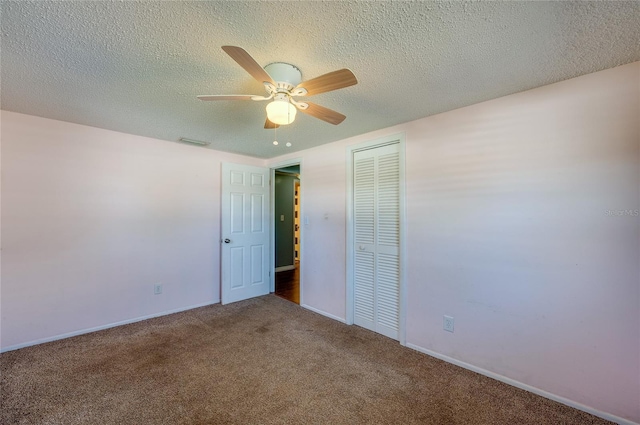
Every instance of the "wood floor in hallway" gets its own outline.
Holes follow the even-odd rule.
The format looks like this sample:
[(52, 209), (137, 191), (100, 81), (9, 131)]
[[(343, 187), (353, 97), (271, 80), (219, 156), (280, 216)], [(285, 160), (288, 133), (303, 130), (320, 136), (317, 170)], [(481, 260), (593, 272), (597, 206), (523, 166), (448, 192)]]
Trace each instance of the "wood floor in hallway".
[(295, 269), (275, 273), (275, 295), (288, 300), (297, 304), (300, 304), (300, 299), (299, 262), (296, 262)]

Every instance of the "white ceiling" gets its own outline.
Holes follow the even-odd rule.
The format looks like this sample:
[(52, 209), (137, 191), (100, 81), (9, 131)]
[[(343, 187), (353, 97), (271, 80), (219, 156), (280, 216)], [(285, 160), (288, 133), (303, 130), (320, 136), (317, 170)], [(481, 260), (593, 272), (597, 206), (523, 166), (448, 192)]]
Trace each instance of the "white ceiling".
[[(210, 148), (267, 158), (337, 140), (596, 71), (640, 60), (640, 2), (386, 2), (290, 2), (256, 1), (240, 2), (86, 1), (1, 1), (1, 109), (172, 141), (184, 137), (211, 142)], [(203, 102), (196, 99), (199, 94), (265, 94), (263, 87), (221, 50), (222, 45), (242, 46), (263, 66), (276, 61), (292, 62), (302, 70), (304, 80), (344, 67), (352, 69), (360, 84), (308, 99), (347, 115), (347, 119), (337, 127), (301, 113), (292, 125), (278, 129), (279, 146), (273, 146), (274, 130), (263, 130), (266, 102)]]

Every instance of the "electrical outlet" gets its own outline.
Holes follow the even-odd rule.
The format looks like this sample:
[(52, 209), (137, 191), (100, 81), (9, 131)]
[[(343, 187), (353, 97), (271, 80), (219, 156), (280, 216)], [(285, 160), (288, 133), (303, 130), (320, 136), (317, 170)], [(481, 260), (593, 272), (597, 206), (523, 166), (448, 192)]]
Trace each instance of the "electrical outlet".
[(443, 329), (446, 331), (454, 333), (454, 318), (450, 316), (443, 316)]
[(157, 295), (162, 294), (162, 284), (155, 284), (154, 287), (154, 294)]

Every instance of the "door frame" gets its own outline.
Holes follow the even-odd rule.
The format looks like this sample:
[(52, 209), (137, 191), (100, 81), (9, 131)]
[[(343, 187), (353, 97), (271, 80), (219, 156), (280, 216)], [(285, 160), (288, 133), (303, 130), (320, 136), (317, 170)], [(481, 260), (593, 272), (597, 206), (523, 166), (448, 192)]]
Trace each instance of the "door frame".
[[(282, 168), (295, 165), (299, 165), (300, 169), (299, 175), (300, 185), (302, 188), (303, 172), (303, 162), (302, 158), (292, 158), (267, 165), (270, 170), (270, 249), (270, 293), (275, 292), (275, 203), (275, 173), (276, 169)], [(304, 249), (303, 224), (300, 227), (300, 246), (299, 277), (300, 305), (303, 305), (303, 275), (302, 270), (304, 266), (303, 263)], [(304, 207), (303, 196), (300, 197), (299, 213), (301, 217), (304, 217)]]
[[(279, 175), (293, 177), (297, 174), (298, 177), (294, 178), (292, 182), (292, 193), (294, 193), (294, 213), (295, 215), (295, 196), (296, 184), (300, 185), (299, 184), (299, 173), (295, 173), (285, 172), (281, 171), (281, 167), (274, 169), (275, 179)], [(293, 247), (292, 254), (293, 263), (289, 265), (275, 267), (275, 272), (291, 270), (295, 269), (295, 230), (294, 231), (294, 236), (292, 240)], [(278, 228), (278, 220), (275, 214), (275, 204), (274, 207), (274, 218), (273, 222), (274, 230), (274, 237), (275, 235), (275, 229)], [(276, 202), (275, 196), (277, 196), (275, 184), (274, 185), (274, 195), (273, 202)], [(274, 241), (274, 256), (277, 251), (277, 247), (275, 245), (275, 239)], [(293, 224), (295, 229), (295, 223), (296, 219), (294, 215), (292, 218)]]
[(371, 149), (397, 143), (399, 147), (399, 201), (400, 206), (399, 217), (399, 234), (400, 238), (399, 249), (399, 341), (401, 345), (406, 346), (406, 299), (407, 295), (406, 286), (407, 255), (406, 244), (406, 199), (405, 176), (405, 133), (398, 133), (346, 147), (347, 163), (347, 213), (346, 280), (346, 323), (350, 325), (354, 324), (354, 254), (355, 250), (354, 237), (354, 221), (353, 180), (354, 176), (353, 163), (354, 152)]

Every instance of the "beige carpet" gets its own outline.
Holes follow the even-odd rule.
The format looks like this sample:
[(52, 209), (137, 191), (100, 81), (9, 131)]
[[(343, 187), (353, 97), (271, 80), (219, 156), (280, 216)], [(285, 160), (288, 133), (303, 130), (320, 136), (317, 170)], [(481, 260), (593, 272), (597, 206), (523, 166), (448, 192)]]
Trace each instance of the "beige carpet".
[(226, 306), (215, 305), (42, 345), (1, 354), (0, 424), (398, 424), (604, 424), (608, 422), (400, 346), (397, 342), (355, 326), (348, 326), (303, 309), (294, 304), (271, 295)]

